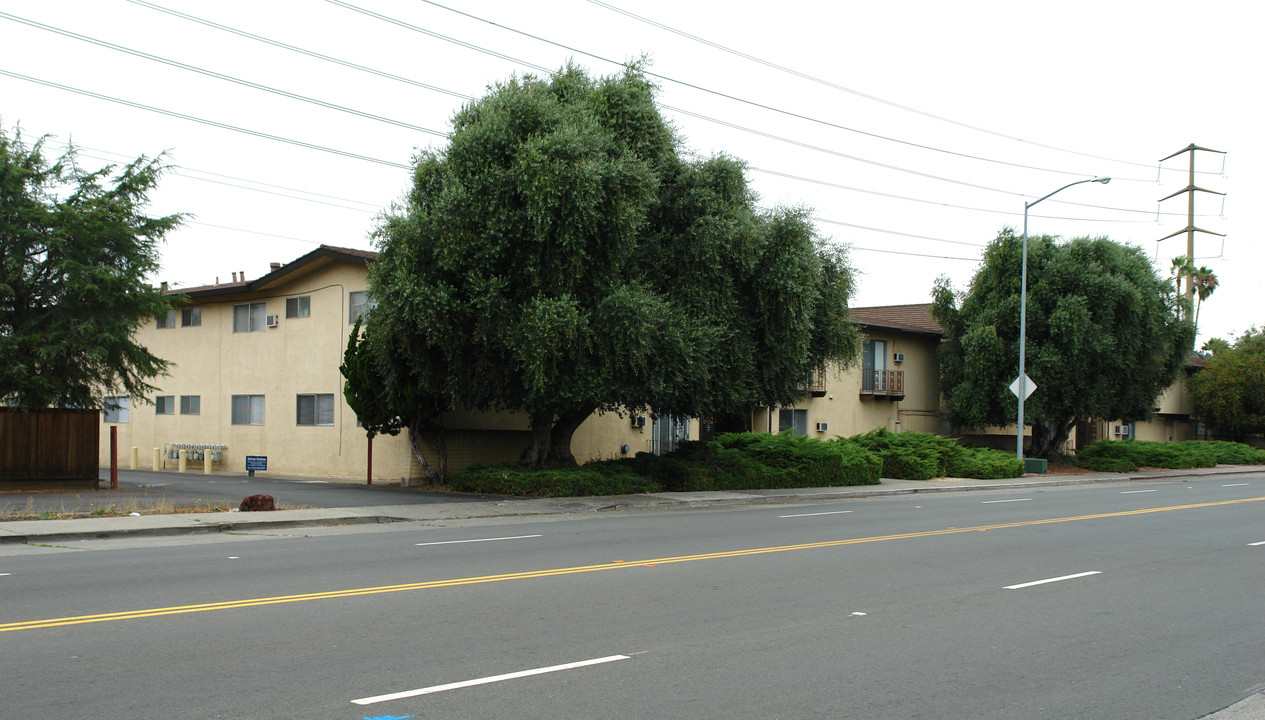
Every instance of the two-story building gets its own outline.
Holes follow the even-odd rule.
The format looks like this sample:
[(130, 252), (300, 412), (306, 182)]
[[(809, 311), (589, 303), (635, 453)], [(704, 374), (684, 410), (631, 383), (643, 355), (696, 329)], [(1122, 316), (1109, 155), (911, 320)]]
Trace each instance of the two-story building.
[[(269, 472), (291, 475), (365, 477), (370, 442), (343, 396), (340, 366), (353, 324), (368, 306), (367, 264), (377, 256), (374, 252), (322, 246), (288, 264), (273, 263), (267, 275), (249, 281), (244, 273), (233, 273), (229, 281), (169, 291), (188, 300), (137, 333), (137, 341), (173, 364), (169, 375), (156, 379), (152, 404), (133, 404), (126, 398), (108, 398), (102, 422), (117, 428), (120, 465), (128, 467), (134, 447), (138, 468), (176, 468), (181, 448), (194, 469), (200, 469), (207, 453), (212, 455), (214, 471), (244, 471), (246, 456), (266, 456)], [(515, 460), (528, 443), (527, 418), (523, 414), (452, 412), (445, 417), (450, 471), (477, 464)], [(592, 416), (576, 433), (573, 448), (578, 459), (612, 458), (668, 446), (690, 435), (690, 424), (607, 414)], [(417, 477), (422, 474), (405, 436), (374, 438), (372, 477), (389, 480)], [(101, 464), (109, 463), (109, 430), (101, 434)]]

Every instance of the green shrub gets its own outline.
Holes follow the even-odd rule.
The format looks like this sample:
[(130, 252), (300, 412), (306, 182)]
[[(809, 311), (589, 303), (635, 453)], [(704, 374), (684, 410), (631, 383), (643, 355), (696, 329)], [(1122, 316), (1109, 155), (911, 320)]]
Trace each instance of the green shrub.
[(630, 467), (593, 469), (588, 466), (569, 469), (535, 470), (515, 465), (469, 467), (453, 476), (450, 487), (456, 491), (486, 494), (543, 497), (572, 497), (598, 495), (634, 494), (657, 491), (659, 487), (654, 483), (636, 474)]
[(1024, 462), (1008, 452), (989, 448), (960, 447), (962, 452), (950, 463), (945, 474), (951, 477), (962, 477), (984, 479), (994, 479), (1020, 477), (1024, 474)]
[(1006, 478), (1023, 476), (1023, 462), (1003, 451), (963, 447), (951, 438), (913, 431), (893, 433), (882, 427), (868, 433), (851, 437), (848, 441), (878, 454), (882, 459), (882, 476), (895, 479), (927, 480), (936, 477)]
[(1111, 472), (1132, 472), (1141, 467), (1154, 467), (1176, 469), (1200, 467), (1214, 467), (1218, 464), (1254, 464), (1265, 463), (1265, 452), (1240, 443), (1201, 441), (1187, 441), (1171, 443), (1125, 440), (1119, 441), (1099, 440), (1078, 451), (1076, 461), (1079, 466), (1095, 470)]

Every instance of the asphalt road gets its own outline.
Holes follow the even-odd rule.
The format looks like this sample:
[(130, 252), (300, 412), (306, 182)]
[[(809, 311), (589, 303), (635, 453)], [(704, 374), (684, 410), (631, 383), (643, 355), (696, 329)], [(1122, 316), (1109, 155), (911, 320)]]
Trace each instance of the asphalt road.
[(732, 507), (683, 512), (641, 512), (273, 531), (261, 534), (78, 543), (72, 548), (5, 546), (0, 554), (0, 708), (14, 718), (790, 718), (1085, 718), (1194, 720), (1260, 691), (1265, 673), (1265, 475), (1202, 480), (861, 499), (829, 503)]
[[(481, 501), (494, 497), (444, 492), (434, 492), (381, 484), (370, 486), (361, 483), (335, 482), (316, 479), (289, 479), (258, 475), (253, 478), (238, 475), (137, 471), (121, 471), (117, 489), (110, 489), (105, 481), (97, 490), (57, 491), (28, 491), (0, 493), (0, 514), (53, 512), (89, 514), (99, 508), (142, 510), (159, 505), (176, 506), (237, 506), (243, 498), (256, 494), (271, 494), (279, 507), (364, 507), (368, 506)], [(104, 470), (101, 477), (108, 480), (108, 470)]]

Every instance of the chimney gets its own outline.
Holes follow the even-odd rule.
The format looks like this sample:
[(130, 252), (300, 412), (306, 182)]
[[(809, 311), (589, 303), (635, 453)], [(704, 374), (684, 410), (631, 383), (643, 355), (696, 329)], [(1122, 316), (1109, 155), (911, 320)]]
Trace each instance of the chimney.
[(168, 282), (163, 280), (160, 284), (160, 291), (163, 293), (167, 293), (168, 289)]
[(232, 271), (232, 283), (235, 284), (237, 283), (237, 274), (235, 270), (233, 273)]
[(245, 281), (245, 275), (244, 271), (239, 271), (239, 274), (240, 282), (244, 283)]
[(219, 278), (217, 275), (215, 278), (215, 286), (217, 286), (217, 288), (220, 284)]
[(280, 269), (282, 265), (280, 262), (270, 262), (270, 271), (276, 271)]

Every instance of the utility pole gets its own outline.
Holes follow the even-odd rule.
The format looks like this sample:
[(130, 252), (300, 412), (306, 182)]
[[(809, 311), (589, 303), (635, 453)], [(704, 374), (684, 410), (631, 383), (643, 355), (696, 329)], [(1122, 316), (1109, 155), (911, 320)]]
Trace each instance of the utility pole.
[(1196, 227), (1194, 223), (1195, 213), (1195, 204), (1194, 195), (1195, 191), (1205, 192), (1225, 196), (1223, 193), (1195, 186), (1195, 151), (1204, 151), (1225, 154), (1224, 152), (1198, 146), (1192, 143), (1188, 146), (1160, 160), (1160, 163), (1186, 152), (1190, 152), (1188, 186), (1160, 200), (1162, 202), (1184, 193), (1188, 193), (1188, 214), (1187, 226), (1183, 229), (1159, 239), (1159, 242), (1185, 233), (1187, 237), (1187, 245), (1186, 256), (1188, 269), (1185, 274), (1186, 284), (1185, 295), (1188, 300), (1192, 300), (1195, 291), (1193, 275), (1188, 268), (1193, 264), (1194, 254), (1194, 233), (1199, 232), (1224, 237), (1223, 234)]

